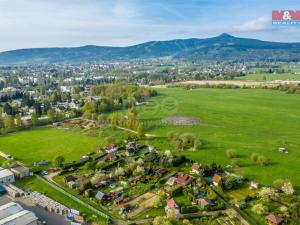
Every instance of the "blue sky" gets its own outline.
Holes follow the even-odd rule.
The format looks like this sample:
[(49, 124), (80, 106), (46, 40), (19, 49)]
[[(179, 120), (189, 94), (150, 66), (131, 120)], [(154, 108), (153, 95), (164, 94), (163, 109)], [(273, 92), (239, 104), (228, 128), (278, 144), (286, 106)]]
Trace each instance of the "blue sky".
[(300, 10), (300, 0), (295, 0), (0, 0), (0, 51), (22, 48), (41, 47), (60, 47), (79, 46), (91, 44), (98, 45), (126, 46), (152, 40), (163, 40), (196, 37), (201, 38), (215, 36), (225, 32), (242, 37), (248, 37), (266, 40), (290, 42), (300, 42), (300, 27), (275, 27), (271, 25), (271, 11), (277, 9), (287, 9)]

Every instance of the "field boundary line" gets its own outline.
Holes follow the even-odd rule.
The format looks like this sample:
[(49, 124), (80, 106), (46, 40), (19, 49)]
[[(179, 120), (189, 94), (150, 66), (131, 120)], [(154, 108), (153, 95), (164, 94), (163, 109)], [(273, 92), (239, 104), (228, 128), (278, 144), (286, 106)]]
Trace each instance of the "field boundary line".
[[(138, 132), (131, 129), (119, 126), (116, 126), (118, 129), (129, 132), (136, 134), (138, 133)], [(152, 134), (150, 134), (146, 133), (145, 136), (148, 137), (158, 137), (156, 135)]]

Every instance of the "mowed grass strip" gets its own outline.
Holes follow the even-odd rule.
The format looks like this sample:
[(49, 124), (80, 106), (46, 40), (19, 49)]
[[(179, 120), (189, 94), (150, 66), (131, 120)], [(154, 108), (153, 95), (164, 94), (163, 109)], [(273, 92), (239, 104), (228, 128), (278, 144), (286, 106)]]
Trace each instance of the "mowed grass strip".
[(19, 180), (14, 184), (17, 186), (26, 191), (37, 191), (59, 202), (67, 207), (72, 208), (79, 210), (83, 212), (89, 212), (89, 210), (79, 204), (78, 203), (67, 196), (56, 190), (50, 186), (39, 180), (35, 177), (30, 177)]
[[(300, 160), (300, 95), (288, 94), (275, 90), (253, 89), (212, 89), (206, 88), (191, 90), (179, 88), (158, 89), (160, 95), (154, 98), (145, 106), (139, 108), (140, 112), (140, 116), (151, 128), (146, 132), (155, 134), (161, 137), (149, 142), (163, 150), (168, 149), (173, 150), (167, 139), (167, 134), (171, 131), (176, 131), (182, 133), (188, 132), (196, 135), (205, 142), (204, 148), (196, 152), (185, 151), (180, 153), (205, 164), (215, 162), (224, 165), (230, 164), (231, 160), (226, 155), (226, 150), (231, 149), (236, 151), (242, 167), (237, 169), (239, 173), (264, 184), (269, 185), (276, 179), (282, 178), (291, 180), (295, 186), (296, 185), (299, 191), (300, 185), (300, 172), (299, 168)], [(161, 119), (172, 114), (176, 114), (200, 119), (205, 124), (193, 126), (177, 126), (165, 125), (161, 123)], [(270, 161), (270, 165), (263, 167), (258, 165), (251, 160), (251, 154), (254, 152), (266, 156)], [(289, 154), (283, 154), (278, 152), (278, 148), (282, 146), (285, 141)]]
[(47, 196), (56, 201), (64, 205), (69, 208), (72, 208), (78, 210), (82, 213), (86, 213), (89, 217), (90, 218), (97, 221), (102, 225), (107, 224), (106, 219), (96, 215), (95, 214), (94, 212), (78, 203), (69, 197), (60, 192), (49, 185), (46, 184), (35, 177), (28, 177), (21, 180), (19, 180), (14, 184), (18, 187), (26, 191), (36, 191)]
[(54, 163), (56, 157), (60, 155), (64, 156), (67, 162), (78, 161), (81, 156), (93, 151), (99, 146), (103, 143), (103, 139), (99, 138), (87, 136), (76, 132), (65, 130), (58, 129), (54, 128), (39, 128), (10, 134), (0, 137), (0, 151), (13, 156), (13, 157), (29, 166), (32, 166), (34, 162), (42, 160), (48, 160)]

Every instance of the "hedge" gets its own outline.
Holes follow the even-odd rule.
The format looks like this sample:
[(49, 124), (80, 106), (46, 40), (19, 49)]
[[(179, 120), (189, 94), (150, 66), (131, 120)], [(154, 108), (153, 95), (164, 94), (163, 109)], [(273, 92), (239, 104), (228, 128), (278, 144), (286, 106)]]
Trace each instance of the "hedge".
[(185, 207), (181, 207), (181, 213), (185, 214), (198, 212), (199, 210), (200, 209), (196, 206), (189, 206)]

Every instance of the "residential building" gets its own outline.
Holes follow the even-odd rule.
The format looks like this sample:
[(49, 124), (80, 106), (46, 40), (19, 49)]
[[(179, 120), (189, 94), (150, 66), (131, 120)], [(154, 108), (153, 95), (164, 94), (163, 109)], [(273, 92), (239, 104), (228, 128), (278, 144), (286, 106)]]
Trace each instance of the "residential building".
[(78, 178), (72, 175), (70, 175), (65, 177), (64, 178), (64, 182), (67, 183), (71, 182), (71, 181), (75, 182)]
[(277, 216), (273, 214), (269, 214), (269, 215), (265, 217), (266, 220), (269, 225), (280, 225), (284, 224), (284, 219), (281, 219), (283, 218)]
[(213, 185), (215, 186), (219, 186), (220, 185), (222, 181), (222, 177), (217, 174), (215, 174), (212, 179)]
[(165, 206), (165, 211), (168, 212), (170, 210), (174, 210), (176, 214), (179, 214), (179, 207), (173, 198), (172, 198), (168, 200), (167, 203), (166, 208)]
[(192, 177), (185, 173), (181, 172), (179, 173), (178, 173), (176, 181), (177, 184), (181, 185), (185, 185), (189, 183), (192, 179), (190, 178)]
[(205, 198), (199, 198), (197, 199), (196, 200), (196, 204), (200, 205), (201, 209), (207, 209), (208, 207), (213, 205), (213, 204), (209, 199)]
[(250, 189), (258, 189), (259, 187), (259, 183), (252, 181), (250, 183)]
[(172, 186), (174, 185), (177, 179), (176, 177), (170, 177), (166, 183), (167, 185)]
[(90, 157), (88, 156), (82, 156), (80, 159), (80, 163), (82, 163), (86, 162), (90, 160)]
[(201, 165), (197, 164), (199, 163), (194, 163), (192, 166), (192, 171), (191, 172), (195, 174), (200, 174), (201, 172)]

